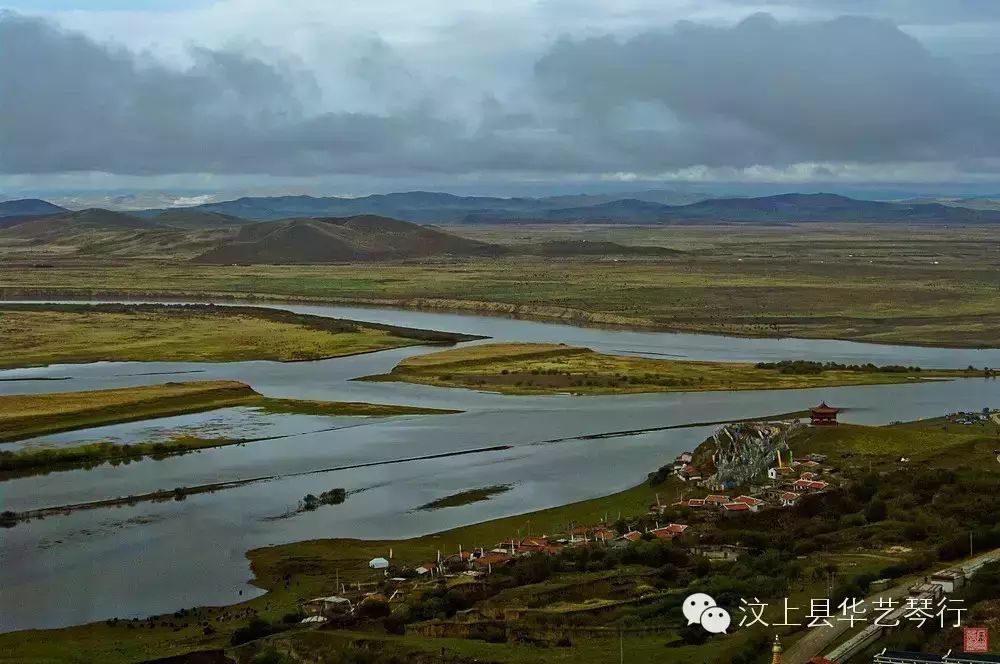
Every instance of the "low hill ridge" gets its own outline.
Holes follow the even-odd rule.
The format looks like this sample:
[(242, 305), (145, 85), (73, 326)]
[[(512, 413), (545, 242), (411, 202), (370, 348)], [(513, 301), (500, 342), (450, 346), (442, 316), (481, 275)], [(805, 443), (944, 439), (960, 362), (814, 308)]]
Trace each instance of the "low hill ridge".
[(69, 210), (41, 199), (18, 199), (16, 200), (0, 201), (0, 218), (11, 217), (21, 217), (40, 216), (58, 214)]
[(374, 215), (361, 215), (343, 218), (307, 218), (287, 219), (244, 226), (236, 237), (195, 258), (194, 263), (312, 263), (403, 258), (416, 258), (440, 255), (495, 255), (503, 252), (502, 248), (416, 224)]

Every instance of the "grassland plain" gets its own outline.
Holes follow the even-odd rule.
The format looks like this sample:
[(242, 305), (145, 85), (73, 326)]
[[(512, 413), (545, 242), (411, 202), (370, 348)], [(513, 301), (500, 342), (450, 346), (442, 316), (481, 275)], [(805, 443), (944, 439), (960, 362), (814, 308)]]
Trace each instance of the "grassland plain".
[(247, 385), (236, 381), (196, 381), (93, 391), (0, 396), (0, 441), (7, 441), (61, 431), (210, 410), (231, 406), (248, 404), (260, 396)]
[(492, 390), (512, 394), (552, 394), (569, 392), (579, 394), (619, 394), (649, 392), (781, 389), (896, 383), (975, 375), (967, 370), (896, 371), (828, 369), (813, 373), (784, 373), (776, 368), (760, 368), (753, 364), (741, 363), (669, 360), (601, 354), (588, 349), (557, 344), (508, 343), (473, 345), (405, 359), (389, 373), (364, 378), (371, 381), (399, 381), (439, 386)]
[(424, 343), (446, 343), (467, 338), (463, 336), (296, 314), (285, 311), (260, 308), (217, 307), (194, 305), (20, 305), (0, 303), (0, 369), (60, 363), (82, 363), (98, 361), (157, 361), (224, 362), (254, 360), (300, 361), (350, 355)]
[(585, 239), (681, 249), (686, 253), (662, 257), (590, 256), (583, 258), (521, 257), (452, 259), (314, 266), (196, 266), (180, 262), (101, 264), (4, 262), (0, 269), (0, 299), (40, 296), (87, 297), (148, 297), (356, 303), (473, 312), (590, 324), (751, 336), (837, 338), (883, 343), (980, 347), (1000, 344), (1000, 248), (990, 228), (880, 224), (719, 225), (626, 227), (556, 225), (552, 226), (463, 227), (454, 230), (479, 240), (531, 243), (562, 239)]
[[(834, 500), (885, 500), (889, 518), (867, 520), (855, 512), (823, 514), (818, 503), (802, 513), (781, 510), (752, 515), (753, 526), (731, 520), (705, 521), (697, 526), (706, 542), (753, 537), (769, 541), (774, 533), (784, 533), (804, 547), (797, 555), (786, 553), (800, 580), (790, 589), (793, 606), (808, 606), (808, 598), (826, 596), (826, 584), (832, 569), (848, 587), (854, 578), (875, 578), (888, 566), (923, 574), (926, 566), (942, 565), (932, 553), (940, 536), (967, 540), (967, 533), (957, 532), (955, 518), (978, 514), (970, 505), (929, 500), (941, 490), (957, 501), (988, 502), (995, 477), (992, 448), (999, 427), (994, 423), (958, 428), (938, 419), (881, 427), (847, 426), (810, 429), (789, 441), (798, 455), (820, 450), (834, 460), (836, 475), (859, 487)], [(0, 635), (0, 662), (104, 662), (116, 664), (200, 650), (227, 648), (234, 631), (247, 624), (247, 610), (278, 626), (286, 615), (296, 613), (302, 600), (331, 593), (334, 583), (370, 583), (377, 579), (366, 562), (393, 549), (395, 564), (414, 565), (434, 559), (436, 553), (490, 546), (511, 537), (566, 532), (571, 525), (640, 518), (657, 499), (665, 504), (692, 493), (690, 486), (672, 479), (655, 486), (647, 482), (608, 496), (404, 540), (367, 541), (348, 539), (311, 540), (249, 551), (256, 584), (269, 592), (236, 606), (184, 610), (149, 620), (102, 622), (55, 630), (35, 630)], [(386, 661), (393, 654), (413, 662), (484, 661), (515, 664), (556, 661), (599, 662), (617, 656), (618, 639), (576, 637), (569, 646), (543, 648), (527, 643), (488, 643), (481, 640), (387, 635), (376, 622), (353, 629), (319, 631), (285, 626), (282, 632), (265, 640), (299, 661)], [(698, 645), (661, 630), (650, 634), (629, 634), (623, 644), (631, 661), (724, 662), (744, 651), (756, 634), (748, 629)], [(566, 602), (584, 602), (602, 573), (608, 582), (658, 572), (627, 567), (607, 572), (565, 572), (544, 581), (501, 592), (495, 601), (565, 610)], [(917, 540), (901, 540), (914, 518), (915, 499), (932, 511), (916, 516)], [(905, 484), (931, 473), (938, 483), (916, 495)], [(749, 580), (759, 584), (763, 578), (781, 578), (785, 572), (754, 569)], [(338, 659), (357, 652), (375, 651), (382, 659)], [(786, 632), (782, 636), (787, 647), (807, 631)], [(777, 563), (773, 553), (755, 559), (754, 566)], [(680, 585), (663, 602), (669, 612), (675, 608), (670, 597), (684, 594)], [(901, 462), (897, 455), (904, 444), (909, 461)], [(912, 566), (925, 559), (925, 568)], [(903, 541), (908, 547), (888, 546)], [(876, 475), (864, 472), (877, 466)]]
[[(202, 381), (77, 392), (0, 396), (0, 442), (116, 423), (149, 419), (237, 406), (256, 408), (270, 413), (351, 416), (382, 416), (424, 414), (447, 414), (455, 411), (403, 406), (348, 402), (330, 402), (267, 398), (257, 393), (248, 385), (235, 381)], [(162, 440), (118, 445), (108, 441), (54, 448), (42, 447), (0, 452), (0, 470), (34, 472), (65, 464), (89, 463), (154, 455), (158, 456), (252, 441), (217, 437), (201, 438), (195, 435), (184, 435)]]

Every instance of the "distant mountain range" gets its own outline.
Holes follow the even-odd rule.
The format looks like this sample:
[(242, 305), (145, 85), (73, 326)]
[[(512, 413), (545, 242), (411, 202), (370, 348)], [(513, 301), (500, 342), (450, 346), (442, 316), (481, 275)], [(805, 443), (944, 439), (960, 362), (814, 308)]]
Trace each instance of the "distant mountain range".
[(899, 202), (920, 204), (935, 203), (952, 207), (960, 207), (983, 210), (1000, 210), (1000, 195), (992, 196), (960, 197), (922, 197), (907, 199)]
[[(712, 198), (679, 204), (680, 194), (658, 191), (635, 192), (627, 197), (604, 195), (582, 195), (539, 198), (510, 198), (466, 196), (420, 191), (350, 198), (299, 196), (249, 197), (185, 207), (163, 208), (135, 211), (130, 214), (162, 226), (190, 228), (216, 228), (283, 219), (340, 218), (369, 215), (425, 224), (592, 223), (617, 223), (640, 224), (728, 222), (892, 222), (972, 224), (1000, 223), (1000, 209), (994, 209), (991, 199), (969, 199), (969, 208), (949, 202), (915, 200), (887, 202), (855, 199), (833, 194), (788, 194), (749, 198)], [(0, 217), (42, 216), (65, 212), (63, 208), (39, 199), (0, 202)]]
[[(544, 198), (514, 198), (472, 197), (430, 192), (409, 192), (356, 198), (321, 198), (304, 196), (257, 197), (205, 204), (190, 209), (217, 213), (250, 220), (272, 220), (297, 217), (341, 217), (361, 215), (376, 215), (418, 223), (456, 224), (479, 223), (630, 223), (638, 224), (682, 222), (799, 222), (869, 221), (967, 223), (1000, 223), (1000, 210), (976, 209), (932, 203), (865, 201), (832, 194), (789, 194), (752, 198), (713, 198), (685, 204), (669, 204), (657, 200), (657, 192), (646, 192), (645, 197), (619, 198), (604, 196), (568, 196)], [(153, 217), (162, 211), (149, 210), (139, 214)]]

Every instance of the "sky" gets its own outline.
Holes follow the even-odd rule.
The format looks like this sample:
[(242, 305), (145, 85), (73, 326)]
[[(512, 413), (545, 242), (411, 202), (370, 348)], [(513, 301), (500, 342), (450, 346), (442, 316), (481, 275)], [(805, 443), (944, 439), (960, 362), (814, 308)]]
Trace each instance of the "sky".
[(0, 194), (49, 191), (148, 190), (315, 193), (345, 195), (423, 188), (498, 195), (583, 190), (662, 188), (810, 190), (898, 189), (927, 192), (1000, 192), (1000, 3), (993, 0), (556, 0), (337, 0), (0, 0)]

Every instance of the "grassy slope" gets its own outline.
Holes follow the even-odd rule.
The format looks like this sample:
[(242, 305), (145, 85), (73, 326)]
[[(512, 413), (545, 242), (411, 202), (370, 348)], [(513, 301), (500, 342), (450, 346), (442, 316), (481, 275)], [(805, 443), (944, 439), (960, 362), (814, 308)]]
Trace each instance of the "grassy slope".
[[(265, 619), (276, 620), (296, 607), (299, 599), (330, 593), (336, 577), (343, 582), (368, 581), (373, 577), (366, 561), (393, 548), (395, 561), (412, 564), (433, 559), (439, 549), (445, 552), (489, 545), (518, 535), (552, 533), (565, 529), (568, 523), (591, 524), (609, 516), (643, 514), (658, 497), (663, 503), (677, 499), (687, 486), (671, 480), (655, 489), (645, 483), (609, 496), (462, 527), (431, 535), (404, 540), (370, 541), (336, 539), (305, 541), (250, 551), (249, 555), (257, 584), (270, 592), (236, 607), (255, 607)], [(192, 619), (166, 617), (182, 629), (161, 626), (133, 630), (99, 623), (57, 630), (38, 630), (0, 635), (0, 662), (88, 662), (96, 659), (113, 664), (225, 645), (231, 632), (246, 621), (212, 623), (218, 632), (205, 636)], [(843, 454), (861, 454), (878, 463), (890, 463), (904, 441), (910, 441), (905, 453), (934, 463), (952, 456), (946, 453), (951, 449), (963, 451), (957, 457), (969, 460), (968, 453), (990, 458), (989, 444), (997, 429), (995, 424), (984, 425), (984, 431), (953, 428), (936, 419), (890, 427), (845, 426), (811, 429), (791, 444), (798, 455), (820, 450), (838, 459)], [(293, 640), (304, 639), (307, 647), (339, 648), (356, 638), (386, 641), (387, 647), (438, 653), (441, 648), (495, 662), (605, 661), (617, 642), (579, 639), (571, 649), (518, 648), (469, 640), (389, 637), (378, 634), (321, 631), (298, 634)], [(712, 662), (722, 652), (738, 648), (744, 636), (738, 631), (734, 636), (699, 647), (665, 650), (663, 637), (630, 637), (625, 643), (639, 659), (657, 654), (666, 661)], [(288, 588), (284, 586), (285, 575), (292, 575)], [(884, 564), (886, 560), (869, 560), (875, 566)], [(900, 441), (887, 444), (876, 442), (885, 439)]]
[(586, 349), (554, 344), (527, 344), (509, 343), (476, 345), (404, 359), (390, 374), (367, 378), (371, 380), (393, 380), (441, 386), (486, 389), (512, 394), (577, 393), (590, 394), (719, 390), (782, 389), (910, 382), (924, 378), (968, 375), (961, 371), (931, 371), (900, 373), (832, 370), (812, 375), (783, 374), (773, 369), (758, 369), (753, 364), (738, 363), (666, 360), (601, 354)]
[(25, 366), (102, 361), (186, 361), (190, 362), (264, 360), (294, 361), (340, 356), (415, 344), (416, 340), (398, 336), (387, 331), (362, 327), (354, 331), (331, 332), (283, 321), (270, 320), (249, 312), (239, 315), (222, 315), (164, 307), (158, 310), (115, 313), (104, 311), (13, 310), (0, 312), (0, 336), (3, 346), (0, 369)]
[(367, 263), (362, 265), (218, 267), (157, 264), (27, 267), (11, 261), (0, 267), (0, 297), (11, 298), (54, 293), (87, 298), (95, 293), (187, 296), (367, 303), (477, 311), (580, 323), (611, 324), (742, 335), (841, 338), (878, 342), (965, 346), (995, 346), (1000, 330), (1000, 316), (995, 305), (1000, 279), (1000, 263), (991, 229), (895, 225), (782, 224), (645, 228), (577, 226), (460, 228), (460, 232), (479, 240), (528, 243), (558, 240), (614, 241), (630, 245), (670, 246), (688, 253), (667, 258), (601, 257), (578, 259), (515, 257), (500, 259), (452, 259), (411, 263)]

